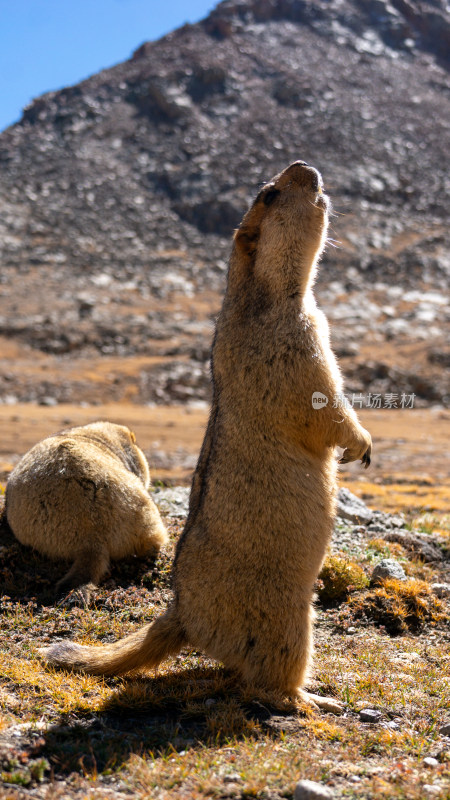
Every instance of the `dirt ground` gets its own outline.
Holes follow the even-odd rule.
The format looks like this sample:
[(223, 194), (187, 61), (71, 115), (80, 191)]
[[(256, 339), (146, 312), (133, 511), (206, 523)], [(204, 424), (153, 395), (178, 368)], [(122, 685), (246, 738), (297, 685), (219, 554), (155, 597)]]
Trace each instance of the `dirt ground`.
[[(13, 405), (0, 405), (0, 482), (5, 482), (8, 473), (22, 454), (40, 439), (64, 427), (85, 424), (102, 418), (128, 425), (135, 431), (138, 442), (149, 458), (153, 482), (161, 481), (170, 485), (189, 484), (200, 448), (207, 419), (207, 409), (188, 406), (142, 406), (124, 403), (90, 406), (60, 405), (49, 407), (29, 403)], [(433, 494), (433, 509), (443, 511), (450, 498), (448, 447), (450, 431), (450, 411), (438, 408), (424, 409), (363, 409), (359, 414), (361, 421), (371, 432), (374, 440), (373, 461), (367, 473), (358, 462), (341, 468), (341, 481), (353, 485), (354, 490), (369, 499), (378, 495), (377, 486), (415, 486), (412, 505), (421, 509), (427, 504), (420, 499), (420, 494)], [(393, 494), (387, 491), (387, 497), (379, 497), (379, 503), (392, 507)], [(408, 505), (408, 498), (404, 497), (398, 505)]]

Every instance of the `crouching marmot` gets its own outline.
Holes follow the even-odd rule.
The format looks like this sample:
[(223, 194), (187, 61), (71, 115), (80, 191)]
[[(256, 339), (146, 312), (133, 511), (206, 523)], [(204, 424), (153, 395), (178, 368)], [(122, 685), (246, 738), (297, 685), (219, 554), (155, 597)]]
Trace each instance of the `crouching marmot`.
[[(359, 459), (368, 467), (372, 440), (350, 407), (333, 408), (332, 399), (342, 390), (338, 367), (330, 348), (326, 318), (317, 308), (312, 291), (315, 268), (326, 238), (328, 202), (322, 191), (322, 178), (315, 169), (299, 161), (284, 170), (260, 191), (235, 234), (225, 297), (217, 325), (212, 354), (213, 400), (208, 426), (193, 481), (188, 519), (177, 548), (173, 571), (174, 601), (163, 616), (120, 642), (102, 647), (85, 647), (71, 642), (57, 643), (42, 653), (50, 663), (100, 674), (118, 674), (156, 666), (188, 644), (236, 671), (248, 684), (306, 698), (301, 689), (307, 677), (312, 649), (312, 600), (314, 584), (332, 531), (336, 489), (335, 445), (344, 448), (343, 462)], [(319, 391), (331, 400), (317, 411), (313, 406), (312, 396)], [(324, 707), (336, 707), (326, 698), (313, 698)]]
[(167, 534), (157, 509), (149, 495), (150, 475), (146, 458), (135, 442), (135, 435), (125, 426), (100, 421), (80, 427), (70, 428), (44, 439), (25, 454), (10, 474), (6, 488), (6, 519), (12, 531), (20, 542), (53, 559), (72, 559), (74, 564), (56, 586), (58, 592), (82, 586), (82, 593), (86, 599), (89, 594), (88, 584), (97, 584), (108, 570), (110, 559), (116, 560), (133, 554), (156, 553), (167, 540)]

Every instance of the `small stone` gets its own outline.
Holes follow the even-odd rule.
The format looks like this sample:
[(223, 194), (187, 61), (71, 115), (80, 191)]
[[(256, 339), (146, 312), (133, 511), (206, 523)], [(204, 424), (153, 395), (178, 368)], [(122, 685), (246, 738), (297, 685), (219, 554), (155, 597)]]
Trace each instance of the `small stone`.
[(402, 545), (403, 547), (417, 556), (418, 555), (426, 562), (442, 561), (443, 557), (443, 553), (441, 549), (433, 540), (430, 536), (422, 535), (403, 529), (396, 529), (385, 532), (382, 537), (388, 542), (396, 542)]
[(345, 633), (349, 635), (355, 634), (357, 632), (357, 628), (355, 627), (351, 627), (351, 626), (346, 629)]
[(205, 706), (209, 707), (213, 706), (218, 702), (213, 698), (207, 698), (205, 701)]
[(381, 712), (375, 709), (368, 708), (360, 710), (359, 715), (360, 720), (364, 722), (375, 723), (379, 722), (381, 720), (382, 716)]
[(296, 784), (294, 795), (294, 800), (331, 800), (334, 796), (330, 789), (316, 782), (308, 780), (301, 780)]
[(439, 728), (439, 734), (446, 736), (450, 736), (450, 721), (446, 722), (444, 725)]
[(433, 757), (429, 756), (424, 758), (423, 763), (428, 767), (434, 768), (438, 766), (439, 764), (438, 760)]
[(163, 514), (172, 517), (182, 517), (187, 516), (189, 503), (190, 489), (186, 487), (164, 488), (157, 487), (152, 492), (152, 498)]
[(431, 583), (431, 588), (434, 594), (439, 598), (443, 598), (450, 597), (450, 584), (446, 583)]
[(223, 781), (226, 783), (242, 783), (242, 779), (238, 772), (233, 772), (227, 774), (223, 776)]
[(38, 401), (40, 406), (55, 406), (58, 404), (56, 399), (54, 397), (48, 396), (44, 396)]
[(371, 523), (367, 528), (368, 533), (384, 533), (386, 529), (386, 528), (383, 524), (379, 523)]
[(345, 488), (341, 488), (338, 493), (337, 512), (338, 516), (356, 523), (367, 523), (371, 521), (373, 516), (372, 510), (368, 508), (364, 502)]
[(403, 517), (399, 516), (392, 516), (390, 517), (389, 518), (389, 523), (390, 527), (403, 528), (405, 524), (405, 521)]
[(375, 567), (372, 573), (371, 580), (371, 585), (375, 585), (380, 583), (386, 579), (395, 579), (401, 581), (405, 581), (407, 577), (401, 565), (393, 559), (382, 559)]

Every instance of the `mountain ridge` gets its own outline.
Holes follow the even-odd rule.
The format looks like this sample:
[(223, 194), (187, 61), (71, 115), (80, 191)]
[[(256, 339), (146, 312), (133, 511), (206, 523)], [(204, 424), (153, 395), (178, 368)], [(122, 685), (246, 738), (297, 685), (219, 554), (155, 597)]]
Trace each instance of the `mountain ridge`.
[[(407, 370), (432, 371), (431, 385), (441, 380), (438, 365), (448, 356), (443, 344), (447, 319), (439, 297), (447, 284), (449, 267), (445, 246), (450, 83), (443, 52), (450, 24), (447, 4), (436, 0), (414, 5), (406, 0), (331, 1), (319, 0), (224, 0), (204, 21), (183, 27), (155, 42), (142, 44), (128, 60), (61, 91), (48, 93), (30, 103), (19, 122), (0, 134), (0, 237), (1, 289), (0, 333), (46, 352), (67, 353), (94, 351), (122, 354), (144, 351), (152, 355), (201, 353), (204, 360), (209, 349), (210, 317), (220, 302), (232, 232), (260, 183), (299, 157), (320, 168), (337, 214), (332, 220), (331, 238), (339, 241), (338, 249), (328, 248), (319, 274), (318, 295), (333, 324), (335, 342), (344, 352), (346, 343), (363, 352), (379, 346), (376, 363), (383, 361), (387, 342), (395, 340), (403, 354), (411, 342), (423, 343), (420, 359), (407, 354)], [(364, 363), (349, 363), (349, 369), (364, 373)], [(388, 368), (396, 366), (394, 353)]]

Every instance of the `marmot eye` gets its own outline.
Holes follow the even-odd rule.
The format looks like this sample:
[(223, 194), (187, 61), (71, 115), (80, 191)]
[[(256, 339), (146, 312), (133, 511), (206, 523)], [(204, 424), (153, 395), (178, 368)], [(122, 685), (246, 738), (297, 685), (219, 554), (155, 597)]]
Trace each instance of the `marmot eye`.
[(273, 189), (268, 191), (265, 195), (263, 199), (264, 205), (269, 206), (275, 199), (280, 193), (280, 191), (276, 189)]

